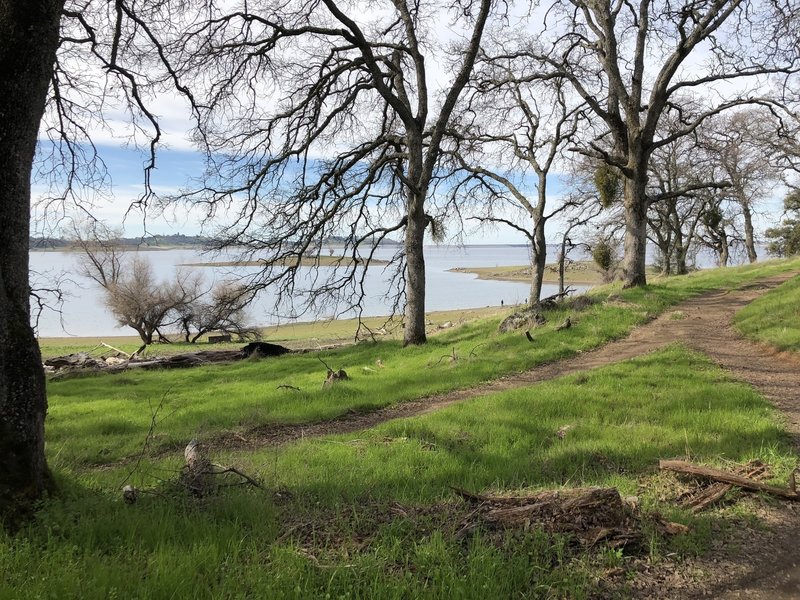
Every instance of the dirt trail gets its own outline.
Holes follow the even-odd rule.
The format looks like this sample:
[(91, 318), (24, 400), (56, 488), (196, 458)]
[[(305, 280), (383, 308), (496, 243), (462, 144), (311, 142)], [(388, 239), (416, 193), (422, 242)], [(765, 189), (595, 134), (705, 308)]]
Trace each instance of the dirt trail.
[[(594, 350), (468, 389), (423, 398), (364, 414), (350, 414), (324, 423), (286, 426), (268, 426), (252, 430), (241, 437), (216, 440), (219, 445), (242, 448), (280, 445), (306, 437), (363, 430), (389, 420), (428, 413), (467, 399), (495, 392), (528, 386), (546, 380), (629, 359), (677, 342), (704, 353), (738, 379), (749, 383), (784, 413), (796, 446), (800, 450), (800, 359), (795, 355), (776, 352), (762, 345), (743, 339), (732, 327), (733, 314), (753, 300), (796, 274), (785, 274), (745, 285), (730, 291), (713, 291), (677, 305), (656, 319), (635, 329), (629, 336)], [(765, 528), (746, 527), (715, 540), (715, 548), (704, 558), (648, 567), (634, 579), (631, 591), (637, 598), (702, 598), (776, 600), (800, 599), (800, 552), (796, 549), (800, 535), (800, 507), (795, 503), (766, 501), (759, 505), (758, 511)]]
[(209, 442), (229, 448), (251, 448), (281, 445), (305, 438), (322, 435), (348, 433), (373, 427), (386, 421), (429, 413), (462, 401), (495, 392), (529, 386), (535, 383), (633, 358), (673, 343), (679, 342), (705, 353), (722, 366), (732, 371), (734, 376), (750, 383), (788, 415), (790, 428), (800, 448), (800, 402), (794, 392), (800, 388), (800, 360), (794, 357), (778, 356), (757, 344), (742, 339), (730, 326), (734, 314), (758, 296), (788, 279), (793, 275), (783, 274), (732, 290), (714, 291), (681, 303), (654, 320), (633, 330), (629, 336), (567, 359), (548, 364), (466, 389), (425, 397), (366, 413), (350, 413), (325, 422), (296, 425), (269, 425), (253, 429), (242, 435)]

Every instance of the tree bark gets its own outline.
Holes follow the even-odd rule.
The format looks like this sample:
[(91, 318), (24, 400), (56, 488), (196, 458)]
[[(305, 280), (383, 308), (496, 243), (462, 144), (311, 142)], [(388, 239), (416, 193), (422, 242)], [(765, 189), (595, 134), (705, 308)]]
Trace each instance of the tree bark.
[(749, 262), (753, 263), (757, 261), (757, 255), (755, 247), (755, 242), (754, 229), (752, 221), (752, 214), (749, 205), (745, 202), (741, 202), (744, 223), (745, 239), (745, 244)]
[(647, 181), (645, 160), (644, 165), (634, 171), (633, 177), (624, 179), (625, 234), (624, 243), (623, 284), (626, 288), (646, 285), (646, 249), (647, 203), (645, 190)]
[(541, 298), (541, 294), (546, 264), (547, 251), (545, 233), (545, 220), (540, 218), (535, 222), (532, 249), (531, 273), (530, 306), (536, 305)]
[(47, 407), (45, 382), (38, 345), (30, 323), (29, 255), (31, 175), (38, 134), (54, 64), (63, 0), (36, 0), (28, 3), (0, 0), (0, 148), (0, 172), (3, 176), (3, 184), (0, 188), (0, 238), (5, 243), (0, 258), (0, 520), (11, 527), (40, 498), (51, 482), (44, 453), (44, 421)]
[(417, 192), (408, 190), (408, 215), (405, 236), (406, 270), (406, 295), (404, 345), (418, 345), (426, 343), (425, 318), (425, 293), (426, 283), (425, 278), (424, 235), (428, 220), (427, 216), (424, 211), (424, 197)]

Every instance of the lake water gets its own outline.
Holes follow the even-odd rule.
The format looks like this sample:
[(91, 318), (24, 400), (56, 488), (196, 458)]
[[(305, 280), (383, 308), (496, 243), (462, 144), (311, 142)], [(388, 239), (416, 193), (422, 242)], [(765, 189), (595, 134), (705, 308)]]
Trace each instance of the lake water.
[[(459, 308), (474, 308), (500, 304), (501, 300), (508, 304), (525, 302), (529, 287), (526, 283), (478, 280), (474, 275), (447, 272), (455, 267), (514, 265), (526, 264), (529, 260), (527, 248), (516, 246), (472, 246), (466, 247), (432, 246), (426, 249), (426, 275), (427, 290), (426, 309), (432, 311)], [(65, 294), (60, 313), (46, 308), (40, 315), (37, 331), (41, 337), (66, 336), (107, 336), (136, 334), (131, 329), (118, 327), (103, 302), (102, 290), (91, 281), (77, 274), (79, 253), (47, 251), (29, 253), (34, 287), (51, 287), (54, 280), (61, 278), (60, 287)], [(145, 251), (140, 253), (152, 263), (157, 280), (162, 281), (172, 277), (177, 265), (215, 260), (194, 250)], [(391, 313), (391, 301), (385, 297), (389, 291), (388, 274), (380, 267), (374, 267), (368, 271), (365, 287), (367, 294), (364, 304), (363, 316), (378, 316)], [(276, 315), (274, 295), (267, 290), (259, 295), (249, 309), (252, 322), (263, 325), (287, 322), (289, 311), (285, 305)], [(256, 268), (192, 267), (201, 271), (209, 282), (254, 272)], [(302, 315), (302, 320), (311, 320), (317, 317), (329, 318), (343, 308), (328, 304), (318, 314), (308, 313)], [(380, 249), (376, 258), (389, 259), (396, 249), (388, 247)], [(544, 296), (557, 292), (556, 286), (545, 285)]]
[[(487, 267), (529, 264), (528, 248), (524, 246), (441, 246), (426, 247), (426, 280), (427, 288), (426, 309), (430, 311), (465, 308), (476, 308), (494, 305), (523, 303), (530, 289), (527, 283), (481, 280), (470, 274), (447, 272), (454, 267)], [(136, 334), (131, 329), (118, 327), (104, 304), (101, 289), (91, 281), (78, 275), (77, 263), (79, 255), (73, 252), (30, 252), (33, 287), (52, 287), (54, 280), (59, 279), (64, 298), (61, 312), (45, 309), (39, 317), (37, 332), (42, 337), (65, 336), (107, 336)], [(379, 316), (391, 313), (391, 301), (385, 297), (390, 290), (389, 277), (380, 266), (368, 270), (363, 316)], [(178, 264), (214, 260), (193, 249), (141, 252), (153, 265), (157, 281), (171, 279)], [(274, 294), (267, 290), (258, 296), (249, 309), (251, 321), (260, 325), (283, 323), (290, 319), (290, 311), (286, 305), (276, 312)], [(209, 282), (254, 272), (256, 268), (192, 267), (201, 270)], [(300, 319), (330, 318), (344, 310), (342, 306), (327, 305), (316, 314), (307, 312)], [(397, 249), (393, 247), (381, 247), (375, 258), (389, 259)], [(542, 295), (547, 296), (557, 292), (557, 286), (544, 284)], [(557, 253), (555, 247), (548, 249), (548, 257), (553, 260)], [(712, 263), (706, 259), (704, 267)]]

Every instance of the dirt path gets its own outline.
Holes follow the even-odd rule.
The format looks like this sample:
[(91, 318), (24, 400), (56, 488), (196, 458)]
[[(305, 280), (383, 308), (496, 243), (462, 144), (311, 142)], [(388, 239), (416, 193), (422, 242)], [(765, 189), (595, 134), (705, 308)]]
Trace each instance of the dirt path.
[(705, 353), (740, 379), (749, 382), (789, 415), (789, 426), (800, 448), (800, 400), (796, 400), (793, 390), (800, 390), (800, 360), (790, 357), (779, 357), (759, 345), (742, 339), (730, 326), (734, 314), (761, 294), (787, 280), (792, 275), (783, 274), (731, 291), (716, 291), (699, 296), (674, 307), (656, 319), (635, 329), (628, 337), (607, 344), (595, 350), (584, 352), (571, 358), (540, 366), (525, 372), (504, 377), (471, 388), (425, 397), (365, 413), (350, 413), (325, 422), (296, 425), (268, 425), (252, 429), (243, 435), (211, 441), (212, 445), (243, 449), (282, 445), (305, 438), (323, 435), (348, 433), (369, 428), (390, 420), (429, 413), (462, 401), (491, 393), (533, 385), (538, 382), (629, 359), (655, 350), (672, 343), (679, 342)]
[[(216, 440), (222, 446), (244, 448), (282, 445), (306, 437), (363, 430), (389, 420), (428, 413), (468, 399), (494, 392), (529, 386), (538, 382), (632, 358), (677, 342), (704, 353), (738, 379), (749, 383), (784, 413), (796, 447), (800, 450), (800, 358), (773, 350), (741, 338), (731, 325), (734, 314), (754, 299), (793, 276), (786, 274), (744, 285), (734, 290), (707, 293), (676, 306), (651, 322), (637, 328), (627, 337), (594, 350), (468, 389), (428, 397), (367, 413), (354, 413), (323, 423), (302, 425), (268, 426), (252, 430), (241, 437)], [(757, 507), (763, 528), (748, 527), (719, 536), (713, 550), (703, 558), (674, 563), (667, 559), (657, 566), (643, 565), (630, 590), (637, 598), (700, 598), (776, 600), (800, 599), (800, 552), (796, 549), (800, 535), (800, 508), (797, 504), (764, 500)]]

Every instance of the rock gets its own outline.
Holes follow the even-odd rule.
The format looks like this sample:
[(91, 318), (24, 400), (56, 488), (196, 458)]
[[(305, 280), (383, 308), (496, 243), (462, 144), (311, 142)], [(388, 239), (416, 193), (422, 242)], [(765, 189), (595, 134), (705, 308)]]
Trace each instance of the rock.
[(453, 327), (453, 323), (450, 321), (446, 321), (438, 326), (439, 329), (446, 329), (451, 328)]
[(107, 357), (105, 360), (105, 364), (111, 366), (123, 364), (127, 362), (127, 360), (123, 358), (119, 357), (111, 356), (113, 357)]
[(545, 317), (539, 311), (536, 307), (529, 307), (520, 311), (513, 313), (501, 322), (498, 329), (502, 333), (507, 333), (522, 328), (529, 329), (543, 325), (546, 321)]

